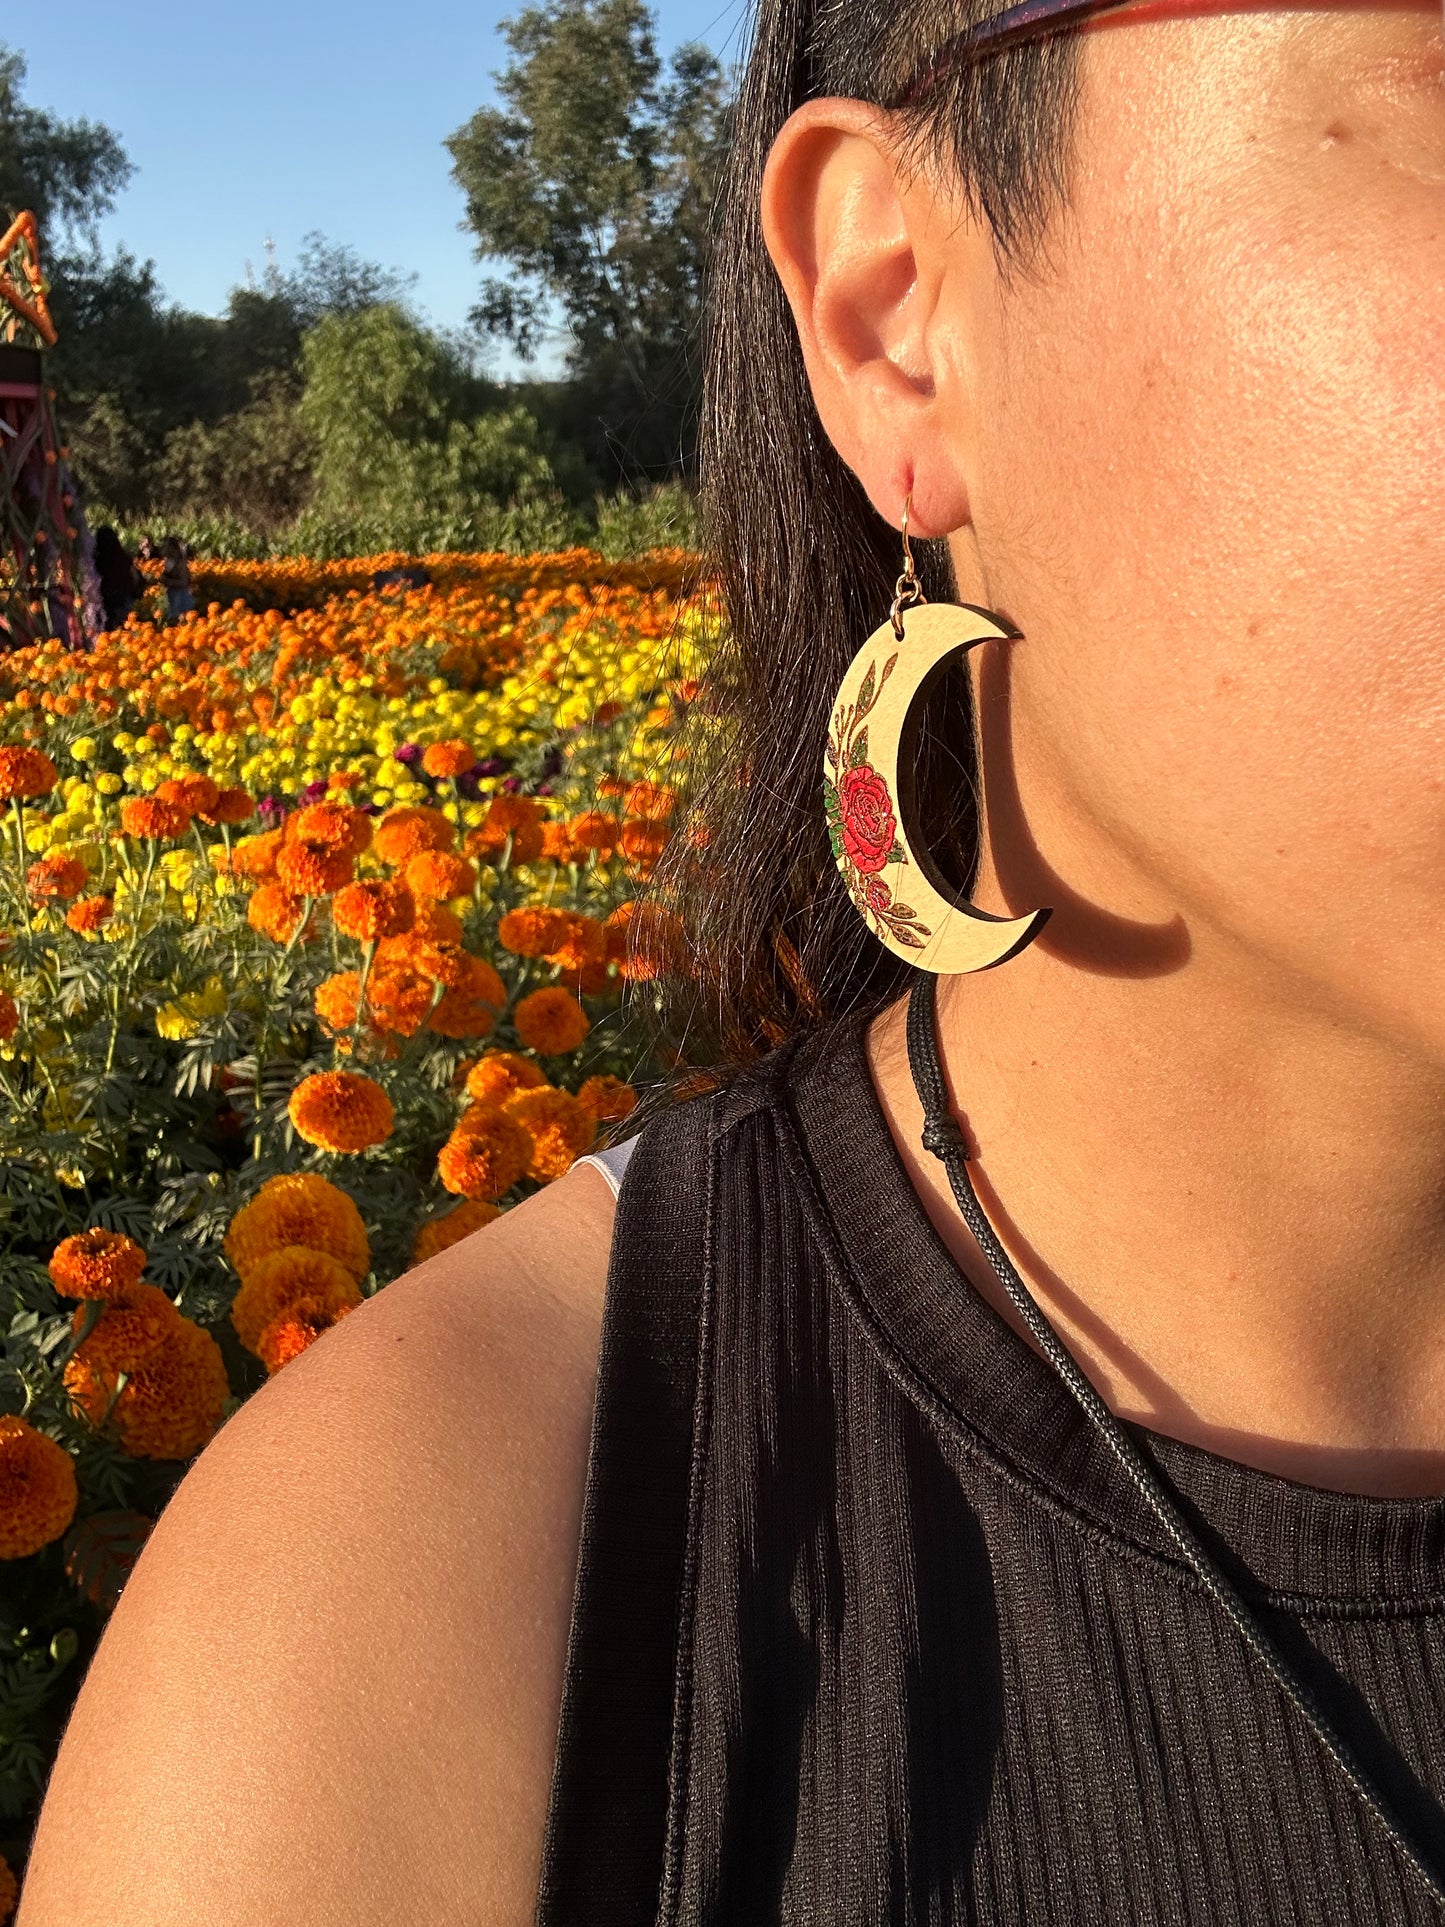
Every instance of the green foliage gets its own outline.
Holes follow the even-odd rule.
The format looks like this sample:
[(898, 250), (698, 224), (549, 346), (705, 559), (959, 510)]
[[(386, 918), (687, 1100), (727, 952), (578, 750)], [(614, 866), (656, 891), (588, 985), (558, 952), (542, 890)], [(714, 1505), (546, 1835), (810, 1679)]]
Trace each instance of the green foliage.
[(390, 303), (347, 316), (329, 315), (310, 331), (303, 342), (301, 420), (315, 442), (315, 507), (320, 517), (375, 522), (395, 530), (392, 545), (412, 546), (400, 533), (425, 528), (447, 529), (451, 538), (426, 545), (451, 548), (475, 546), (459, 538), (469, 522), (507, 503), (524, 502), (542, 495), (554, 484), (535, 421), (523, 408), (504, 405), (496, 388), (474, 376), (444, 343)]
[(656, 51), (653, 15), (643, 0), (560, 0), (560, 4), (527, 8), (502, 26), (512, 57), (497, 79), (502, 106), (482, 108), (446, 142), (480, 256), (508, 263), (509, 277), (487, 281), (474, 318), (481, 328), (508, 339), (524, 356), (536, 351), (551, 303), (559, 305), (572, 337), (570, 368), (581, 415), (591, 422), (582, 444), (599, 475), (661, 478), (686, 468), (698, 398), (697, 337), (711, 216), (730, 124), (724, 75), (716, 59), (699, 45), (679, 50), (666, 77)]
[(27, 69), (23, 57), (0, 42), (0, 210), (6, 226), (22, 209), (34, 212), (45, 240), (54, 246), (63, 233), (69, 237), (93, 234), (95, 222), (109, 210), (134, 169), (111, 130), (84, 119), (65, 121), (21, 99)]

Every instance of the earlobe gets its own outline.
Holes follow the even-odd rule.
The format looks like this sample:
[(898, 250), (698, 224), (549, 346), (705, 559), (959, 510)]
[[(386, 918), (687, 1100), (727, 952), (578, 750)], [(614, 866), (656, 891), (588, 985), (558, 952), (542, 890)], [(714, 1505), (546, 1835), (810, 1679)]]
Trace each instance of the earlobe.
[(966, 519), (966, 505), (939, 463), (939, 429), (953, 417), (947, 392), (955, 358), (938, 361), (933, 350), (945, 262), (936, 247), (920, 251), (916, 233), (928, 230), (928, 184), (905, 176), (889, 115), (858, 100), (811, 101), (789, 118), (774, 144), (764, 177), (761, 212), (765, 241), (793, 313), (807, 373), (824, 430), (882, 515), (896, 524), (904, 498), (913, 491), (919, 534), (944, 534)]

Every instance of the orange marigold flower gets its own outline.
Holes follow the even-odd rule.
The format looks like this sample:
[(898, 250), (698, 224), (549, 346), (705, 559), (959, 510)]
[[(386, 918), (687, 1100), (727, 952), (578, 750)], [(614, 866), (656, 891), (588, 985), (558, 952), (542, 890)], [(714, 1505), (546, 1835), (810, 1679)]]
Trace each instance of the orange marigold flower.
[(504, 914), (497, 925), (497, 940), (501, 947), (518, 956), (535, 958), (546, 956), (568, 934), (568, 913), (545, 905), (521, 906)]
[(609, 958), (619, 964), (622, 977), (635, 981), (650, 981), (664, 971), (678, 968), (682, 955), (682, 925), (676, 914), (657, 904), (629, 900), (613, 911), (604, 924)]
[(52, 851), (27, 868), (26, 881), (28, 894), (35, 899), (69, 899), (78, 895), (89, 879), (85, 864), (78, 858), (63, 851)]
[(416, 853), (406, 863), (404, 873), (406, 883), (416, 895), (439, 901), (469, 895), (475, 887), (477, 876), (476, 867), (465, 858), (446, 851), (427, 850)]
[(501, 1216), (501, 1208), (492, 1201), (478, 1198), (465, 1200), (442, 1217), (424, 1224), (417, 1232), (412, 1249), (412, 1263), (419, 1264), (449, 1248)]
[(235, 825), (249, 820), (255, 811), (255, 801), (249, 792), (242, 786), (227, 786), (219, 789), (216, 801), (210, 809), (203, 809), (196, 811), (205, 822), (215, 825)]
[(453, 826), (441, 812), (430, 808), (401, 806), (389, 810), (376, 822), (373, 835), (373, 848), (378, 858), (394, 866), (404, 865), (410, 857), (424, 849), (447, 850), (454, 846), (455, 834)]
[(277, 879), (262, 883), (251, 896), (247, 908), (248, 921), (253, 929), (279, 943), (287, 943), (300, 927), (308, 911), (305, 899), (289, 890)]
[(406, 885), (396, 880), (374, 879), (349, 883), (337, 893), (332, 904), (332, 921), (338, 931), (358, 941), (368, 942), (403, 934), (413, 926), (415, 911), (414, 900)]
[(109, 1299), (140, 1279), (147, 1259), (145, 1249), (128, 1236), (98, 1227), (67, 1237), (58, 1244), (49, 1261), (49, 1274), (58, 1293), (68, 1297)]
[(359, 1285), (348, 1269), (327, 1253), (300, 1246), (287, 1246), (270, 1252), (251, 1266), (231, 1305), (230, 1319), (242, 1346), (255, 1353), (262, 1332), (300, 1298), (311, 1296), (336, 1304), (357, 1305), (363, 1301)]
[(0, 1041), (8, 1041), (15, 1033), (19, 1026), (20, 1016), (18, 1007), (14, 999), (8, 992), (0, 991)]
[(624, 808), (628, 815), (645, 820), (660, 820), (671, 816), (676, 808), (676, 793), (671, 787), (661, 786), (644, 779), (632, 784), (626, 792)]
[[(105, 1307), (97, 1324), (79, 1348), (79, 1353), (94, 1369), (131, 1372), (172, 1333), (181, 1315), (170, 1296), (160, 1288), (141, 1279), (120, 1288), (104, 1301)], [(83, 1304), (72, 1314), (72, 1332), (80, 1333), (87, 1311)]]
[(630, 1115), (638, 1101), (637, 1092), (631, 1084), (610, 1074), (599, 1074), (586, 1079), (577, 1092), (578, 1101), (600, 1122), (618, 1122)]
[(360, 978), (357, 972), (349, 971), (329, 976), (318, 985), (315, 994), (315, 1008), (320, 1021), (334, 1032), (349, 1030), (356, 1021), (360, 995)]
[(591, 961), (606, 961), (606, 938), (604, 926), (599, 920), (579, 912), (563, 912), (563, 926), (546, 955), (569, 971), (578, 971)]
[(624, 797), (629, 787), (625, 779), (610, 773), (601, 776), (596, 784), (597, 794), (602, 797), (619, 798)]
[[(123, 1449), (132, 1456), (166, 1460), (188, 1458), (200, 1450), (219, 1428), (230, 1389), (222, 1354), (214, 1338), (195, 1322), (180, 1316), (173, 1332), (135, 1368), (115, 1403), (112, 1416)], [(74, 1355), (64, 1369), (63, 1380), (73, 1399), (94, 1423), (99, 1423), (116, 1389), (116, 1373), (94, 1369), (82, 1358)]]
[(423, 752), (422, 763), (424, 771), (433, 777), (444, 778), (464, 774), (473, 768), (477, 759), (474, 751), (469, 744), (459, 739), (453, 739), (428, 746)]
[(624, 824), (619, 843), (619, 849), (631, 869), (644, 880), (650, 875), (669, 840), (669, 833), (660, 823), (651, 819), (631, 819)]
[(336, 1305), (309, 1294), (295, 1302), (263, 1331), (255, 1349), (271, 1376), (354, 1309), (352, 1305)]
[(432, 1006), (434, 991), (432, 982), (411, 969), (392, 967), (374, 968), (368, 983), (367, 996), (368, 1015), (377, 1029), (407, 1037), (414, 1036), (426, 1021)]
[(350, 1071), (328, 1071), (307, 1076), (293, 1091), (287, 1110), (296, 1133), (310, 1143), (337, 1153), (357, 1153), (387, 1140), (394, 1126), (394, 1106), (385, 1091), (370, 1078)]
[(587, 811), (571, 819), (566, 826), (570, 848), (580, 852), (593, 851), (603, 857), (611, 855), (616, 848), (621, 830), (620, 820), (605, 811)]
[(365, 810), (349, 804), (323, 801), (303, 807), (287, 819), (283, 833), (286, 841), (324, 844), (352, 856), (359, 855), (369, 847), (372, 839), (371, 820)]
[(507, 1004), (507, 987), (485, 958), (475, 958), (464, 950), (438, 953), (455, 958), (462, 967), (455, 976), (438, 979), (447, 985), (428, 1021), (439, 1037), (489, 1037)]
[(568, 827), (564, 822), (554, 821), (542, 825), (540, 855), (542, 859), (562, 863), (571, 861), (573, 854)]
[(38, 749), (16, 746), (0, 747), (0, 801), (31, 798), (49, 793), (58, 781), (58, 770), (48, 755)]
[(490, 800), (483, 827), (503, 835), (516, 832), (525, 826), (540, 823), (545, 815), (544, 805), (535, 798), (508, 794), (496, 795)]
[(0, 1416), (0, 1560), (27, 1557), (60, 1537), (72, 1523), (78, 1502), (78, 1486), (73, 1458), (60, 1444), (17, 1415)]
[(455, 1194), (474, 1199), (495, 1199), (511, 1189), (523, 1176), (531, 1151), (531, 1141), (519, 1123), (499, 1111), (489, 1108), (468, 1114), (445, 1142), (438, 1157), (438, 1173), (444, 1186)]
[(553, 1056), (571, 1052), (580, 1046), (590, 1031), (590, 1022), (576, 997), (560, 986), (548, 986), (529, 993), (519, 1001), (513, 1013), (513, 1023), (518, 1036), (524, 1045), (544, 1056)]
[(315, 897), (329, 895), (351, 880), (355, 861), (348, 851), (318, 840), (296, 838), (285, 840), (276, 858), (276, 880), (299, 895)]
[(283, 842), (283, 834), (279, 829), (248, 836), (236, 844), (232, 852), (231, 867), (235, 873), (257, 880), (274, 876), (276, 859)]
[(511, 1051), (488, 1051), (472, 1065), (467, 1075), (465, 1087), (468, 1095), (479, 1104), (499, 1106), (519, 1090), (540, 1087), (547, 1081), (539, 1067), (532, 1059)]
[(177, 804), (191, 815), (206, 817), (214, 809), (220, 795), (219, 786), (207, 775), (193, 774), (166, 780), (159, 785), (156, 795), (165, 801)]
[(592, 1143), (596, 1133), (595, 1115), (569, 1092), (548, 1086), (520, 1091), (506, 1101), (503, 1114), (521, 1126), (529, 1140), (530, 1147), (525, 1175), (545, 1183), (561, 1177)]
[(79, 899), (71, 904), (66, 914), (66, 923), (73, 931), (86, 936), (93, 934), (112, 918), (114, 906), (112, 897), (105, 895), (96, 895)]
[(125, 835), (146, 840), (178, 840), (189, 832), (192, 816), (181, 804), (163, 799), (158, 796), (134, 797), (123, 800), (120, 807), (120, 824)]
[(282, 1173), (267, 1180), (233, 1218), (224, 1243), (225, 1256), (244, 1281), (260, 1261), (285, 1248), (297, 1246), (327, 1254), (359, 1282), (370, 1269), (370, 1243), (360, 1212), (350, 1195), (316, 1172)]

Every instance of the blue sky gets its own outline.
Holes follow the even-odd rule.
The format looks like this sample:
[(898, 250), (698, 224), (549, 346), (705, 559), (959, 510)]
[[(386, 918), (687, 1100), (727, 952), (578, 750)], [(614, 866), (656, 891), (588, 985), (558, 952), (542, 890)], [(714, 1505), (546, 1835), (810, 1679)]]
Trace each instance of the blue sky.
[[(28, 64), (27, 98), (64, 116), (98, 119), (116, 130), (137, 169), (102, 237), (154, 262), (168, 297), (188, 307), (216, 313), (231, 286), (264, 269), (268, 236), (282, 268), (292, 265), (302, 236), (314, 228), (388, 266), (419, 274), (412, 299), (439, 326), (461, 326), (482, 273), (458, 224), (462, 206), (441, 141), (492, 95), (491, 75), (505, 55), (496, 22), (519, 9), (508, 0), (434, 0), (410, 8), (371, 0), (151, 0), (136, 9), (107, 0), (72, 0), (64, 8), (29, 0), (6, 0), (0, 39), (23, 53)], [(694, 37), (735, 58), (747, 0), (653, 0), (664, 49)]]

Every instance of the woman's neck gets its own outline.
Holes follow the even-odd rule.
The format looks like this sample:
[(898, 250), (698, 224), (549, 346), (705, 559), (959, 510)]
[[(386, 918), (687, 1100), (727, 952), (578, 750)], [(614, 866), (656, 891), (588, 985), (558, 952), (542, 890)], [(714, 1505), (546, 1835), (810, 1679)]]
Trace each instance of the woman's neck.
[[(1265, 994), (1262, 968), (1195, 920), (1156, 923), (1153, 941), (1179, 953), (1145, 975), (1118, 975), (1089, 959), (1084, 920), (1059, 909), (1041, 938), (1003, 967), (939, 982), (939, 1047), (979, 1198), (1006, 1252), (1080, 1364), (1117, 1413), (1153, 1429), (1307, 1483), (1383, 1495), (1445, 1494), (1445, 1074), (1310, 1007)], [(901, 1002), (871, 1025), (869, 1059), (888, 1122), (926, 1208), (967, 1275), (1015, 1330), (1024, 1330), (957, 1208), (941, 1163), (920, 1148), (922, 1111), (910, 1077)], [(987, 861), (973, 898), (996, 913), (1018, 914), (1049, 897), (1003, 896)]]

